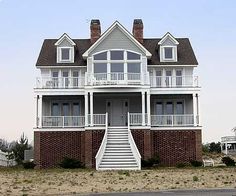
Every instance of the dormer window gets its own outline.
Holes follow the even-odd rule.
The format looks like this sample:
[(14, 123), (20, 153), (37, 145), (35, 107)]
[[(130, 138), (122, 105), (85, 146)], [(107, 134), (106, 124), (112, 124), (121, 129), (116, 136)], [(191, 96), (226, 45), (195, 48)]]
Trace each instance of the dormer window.
[(160, 54), (159, 52), (160, 58), (160, 62), (177, 62), (177, 47), (179, 43), (178, 42), (170, 33), (168, 33), (163, 36), (163, 37), (158, 43), (160, 46)]
[(74, 63), (74, 58), (75, 48), (74, 48), (76, 44), (74, 42), (67, 34), (63, 34), (55, 44), (55, 45), (57, 48), (57, 63)]
[(174, 55), (173, 54), (173, 47), (164, 47), (164, 59), (167, 60), (173, 60)]
[(71, 55), (71, 49), (69, 48), (61, 48), (61, 61), (70, 61), (71, 60), (70, 55), (71, 57), (70, 53)]

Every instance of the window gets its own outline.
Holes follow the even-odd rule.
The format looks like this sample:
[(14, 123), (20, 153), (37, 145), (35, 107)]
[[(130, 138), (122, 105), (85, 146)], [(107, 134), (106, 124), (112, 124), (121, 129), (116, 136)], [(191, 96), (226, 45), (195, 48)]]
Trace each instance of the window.
[(141, 79), (140, 75), (141, 71), (141, 55), (137, 53), (129, 51), (123, 50), (109, 50), (104, 52), (103, 52), (93, 55), (93, 62), (94, 70), (93, 68), (94, 77), (98, 80), (127, 80), (125, 79), (132, 80), (139, 80)]
[(176, 85), (178, 86), (182, 86), (182, 70), (176, 70)]
[(111, 59), (112, 60), (124, 60), (124, 51), (110, 51)]
[(184, 114), (183, 102), (182, 101), (178, 101), (176, 104), (176, 114)]
[(173, 103), (171, 102), (167, 102), (166, 105), (166, 114), (168, 115), (172, 115), (173, 113)]
[(107, 71), (107, 63), (94, 63), (94, 73), (106, 73)]
[(127, 55), (127, 59), (130, 60), (140, 60), (140, 55), (136, 53), (130, 52), (128, 50)]
[(156, 114), (159, 115), (163, 115), (163, 113), (164, 115), (163, 106), (162, 102), (157, 102), (156, 105)]
[(107, 60), (107, 52), (104, 52), (94, 55), (94, 60)]
[(164, 50), (164, 57), (166, 60), (170, 59), (171, 61), (173, 58), (173, 48), (171, 47), (165, 47)]
[(72, 116), (79, 116), (80, 114), (80, 110), (79, 103), (73, 103), (72, 110)]
[(53, 103), (52, 106), (52, 116), (60, 116), (59, 105), (58, 103)]
[(61, 61), (69, 61), (70, 59), (70, 48), (61, 48)]
[(128, 63), (127, 65), (128, 69), (128, 73), (140, 73), (140, 63)]
[(62, 116), (69, 116), (69, 104), (67, 103), (63, 103), (62, 108)]

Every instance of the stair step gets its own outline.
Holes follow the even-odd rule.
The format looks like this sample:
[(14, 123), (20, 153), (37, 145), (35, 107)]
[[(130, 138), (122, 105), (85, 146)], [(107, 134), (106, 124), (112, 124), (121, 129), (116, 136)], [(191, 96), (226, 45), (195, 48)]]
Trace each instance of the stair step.
[(130, 166), (137, 166), (137, 163), (135, 162), (123, 162), (119, 161), (111, 162), (112, 161), (108, 162), (110, 161), (104, 162), (102, 161), (100, 164), (100, 166), (107, 165), (111, 166), (118, 165), (123, 166), (121, 165)]
[(134, 157), (132, 156), (125, 156), (127, 157), (119, 156), (104, 156), (102, 160), (102, 162), (105, 161), (113, 161), (111, 162), (118, 161), (126, 161), (124, 162), (128, 161), (132, 161), (130, 162), (136, 161)]
[(136, 160), (133, 158), (126, 158), (128, 159), (121, 158), (117, 159), (119, 158), (111, 158), (113, 159), (109, 158), (103, 158), (102, 163), (105, 162), (110, 162), (114, 163), (121, 162), (128, 162), (130, 163), (133, 162), (131, 163), (135, 162), (136, 164)]
[(104, 154), (103, 159), (134, 159), (134, 157), (131, 153), (131, 155), (125, 155), (127, 156), (119, 155), (105, 155)]

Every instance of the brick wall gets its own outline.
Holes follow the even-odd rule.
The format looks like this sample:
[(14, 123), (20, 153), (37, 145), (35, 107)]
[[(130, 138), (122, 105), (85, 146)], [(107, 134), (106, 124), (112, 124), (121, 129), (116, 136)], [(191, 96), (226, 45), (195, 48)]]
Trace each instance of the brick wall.
[[(105, 130), (88, 130), (84, 131), (35, 131), (34, 136), (34, 143), (35, 147), (34, 149), (35, 163), (37, 164), (37, 168), (43, 168), (58, 167), (58, 164), (65, 156), (78, 159), (86, 165), (86, 167), (91, 167), (95, 168), (95, 157), (100, 146), (104, 135)], [(202, 160), (201, 145), (201, 130), (144, 130), (132, 130), (132, 134), (141, 155), (143, 159), (148, 159), (156, 154), (160, 156), (161, 164), (168, 166), (174, 166), (179, 163), (189, 162), (191, 160)]]
[(35, 131), (34, 136), (34, 143), (35, 147), (34, 150), (35, 158), (35, 162), (38, 168), (45, 168), (58, 167), (58, 165), (64, 157), (76, 158), (82, 162), (85, 163), (86, 167), (95, 167), (95, 157), (98, 150), (100, 146), (104, 134), (104, 130), (94, 130), (92, 131)]
[(159, 155), (162, 164), (168, 166), (174, 166), (179, 163), (186, 163), (192, 160), (202, 160), (201, 141), (201, 130), (143, 130), (132, 130), (132, 134), (136, 143), (137, 147), (138, 148), (143, 159), (147, 159), (155, 155)]

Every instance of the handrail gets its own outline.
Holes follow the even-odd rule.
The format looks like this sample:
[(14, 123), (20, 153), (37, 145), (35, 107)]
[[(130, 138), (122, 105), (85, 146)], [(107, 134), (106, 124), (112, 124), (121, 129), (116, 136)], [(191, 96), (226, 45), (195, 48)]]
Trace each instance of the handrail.
[(95, 157), (96, 161), (96, 170), (100, 169), (99, 168), (99, 166), (101, 162), (103, 154), (104, 154), (107, 141), (108, 127), (108, 113), (106, 113), (105, 116), (106, 116), (105, 119), (106, 117), (105, 122), (105, 131), (103, 139), (98, 151)]
[(83, 76), (81, 77), (37, 77), (36, 80), (36, 88), (50, 89), (67, 88), (65, 89), (72, 88), (80, 88), (84, 87), (85, 83), (85, 77)]
[(131, 148), (131, 149), (136, 160), (138, 164), (138, 168), (140, 171), (141, 167), (141, 156), (139, 152), (135, 142), (132, 135), (130, 128), (130, 115), (128, 111), (128, 136)]

